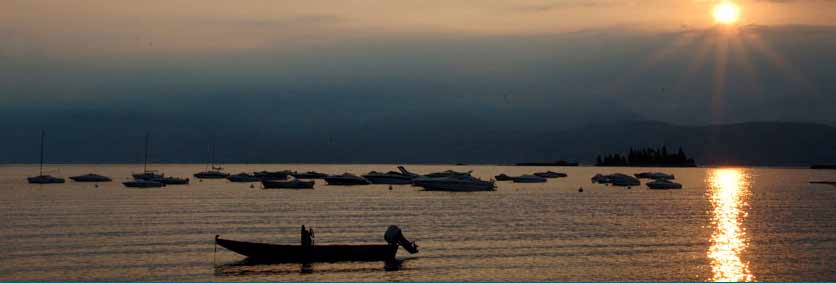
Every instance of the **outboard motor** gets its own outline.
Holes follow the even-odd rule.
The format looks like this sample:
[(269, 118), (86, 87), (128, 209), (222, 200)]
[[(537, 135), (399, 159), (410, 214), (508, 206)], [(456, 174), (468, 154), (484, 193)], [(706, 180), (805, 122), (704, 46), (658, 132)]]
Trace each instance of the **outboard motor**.
[(401, 246), (410, 253), (413, 254), (418, 252), (417, 245), (413, 242), (408, 241), (403, 235), (401, 229), (395, 225), (389, 226), (384, 235), (385, 241), (391, 245), (399, 245)]

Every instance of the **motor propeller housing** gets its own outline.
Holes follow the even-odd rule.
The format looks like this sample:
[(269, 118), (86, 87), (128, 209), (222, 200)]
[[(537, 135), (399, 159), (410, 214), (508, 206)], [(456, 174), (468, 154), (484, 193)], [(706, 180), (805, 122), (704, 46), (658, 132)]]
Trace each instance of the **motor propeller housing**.
[(408, 241), (403, 235), (401, 229), (395, 225), (389, 226), (384, 235), (386, 242), (392, 245), (399, 245), (401, 246), (410, 253), (413, 254), (418, 252), (417, 245), (413, 242)]

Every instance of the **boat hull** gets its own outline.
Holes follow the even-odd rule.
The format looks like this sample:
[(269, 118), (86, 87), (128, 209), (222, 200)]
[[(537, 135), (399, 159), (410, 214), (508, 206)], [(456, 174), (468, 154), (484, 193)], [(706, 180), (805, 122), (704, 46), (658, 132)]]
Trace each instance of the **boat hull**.
[(304, 247), (300, 245), (281, 245), (246, 242), (222, 239), (215, 237), (216, 244), (241, 255), (245, 256), (251, 260), (267, 262), (328, 262), (351, 261), (387, 261), (394, 260), (398, 247), (397, 245), (381, 244), (359, 245), (316, 245)]
[(193, 174), (194, 177), (201, 179), (224, 179), (230, 176), (228, 175), (230, 174), (219, 172), (201, 172)]
[(151, 181), (144, 182), (134, 181), (129, 181), (127, 182), (123, 182), (123, 186), (130, 188), (160, 188), (164, 186), (164, 184), (159, 182)]
[(68, 177), (72, 180), (76, 182), (111, 182), (112, 180), (111, 178), (103, 176), (75, 176), (71, 177)]
[(350, 186), (355, 185), (367, 185), (371, 183), (367, 180), (363, 179), (341, 178), (335, 178), (327, 177), (323, 179), (330, 185)]
[(262, 181), (262, 185), (263, 185), (265, 189), (313, 189), (315, 181), (295, 181), (297, 182), (291, 181)]
[(65, 183), (65, 179), (56, 177), (48, 176), (37, 176), (35, 177), (28, 177), (27, 179), (28, 183), (35, 184), (56, 184)]
[(367, 175), (362, 176), (373, 184), (412, 184), (412, 178), (408, 177), (394, 176), (383, 176)]

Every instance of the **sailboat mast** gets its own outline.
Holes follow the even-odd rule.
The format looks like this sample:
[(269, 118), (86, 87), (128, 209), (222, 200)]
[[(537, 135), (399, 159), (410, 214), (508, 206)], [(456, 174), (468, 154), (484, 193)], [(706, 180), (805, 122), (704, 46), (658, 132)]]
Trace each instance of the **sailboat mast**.
[(42, 130), (41, 137), (41, 141), (40, 139), (41, 144), (40, 151), (40, 173), (39, 175), (43, 176), (44, 153), (44, 146), (45, 130)]
[(147, 167), (148, 163), (149, 149), (149, 145), (150, 133), (147, 132), (146, 134), (145, 141), (145, 146), (144, 165), (144, 173), (147, 173), (148, 171)]

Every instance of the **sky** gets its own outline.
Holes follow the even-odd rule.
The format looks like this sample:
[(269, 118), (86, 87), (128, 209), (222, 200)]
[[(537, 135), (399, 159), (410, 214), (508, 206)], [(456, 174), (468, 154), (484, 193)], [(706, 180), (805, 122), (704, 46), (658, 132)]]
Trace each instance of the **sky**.
[[(260, 147), (311, 144), (354, 136), (373, 137), (411, 136), (415, 129), (442, 139), (467, 140), (468, 134), (538, 133), (602, 122), (648, 120), (687, 125), (765, 121), (815, 122), (836, 125), (832, 110), (836, 104), (836, 63), (836, 35), (836, 0), (735, 0), (741, 17), (731, 24), (718, 23), (711, 14), (720, 0), (678, 0), (369, 1), (218, 1), (214, 0), (76, 1), (7, 0), (0, 3), (0, 128), (10, 136), (2, 142), (8, 149), (30, 144), (44, 128), (60, 137), (56, 142), (82, 149), (92, 139), (132, 140), (150, 130), (161, 139), (203, 141), (212, 135), (227, 139), (229, 144), (244, 143)], [(18, 155), (6, 152), (0, 161), (19, 160)]]

